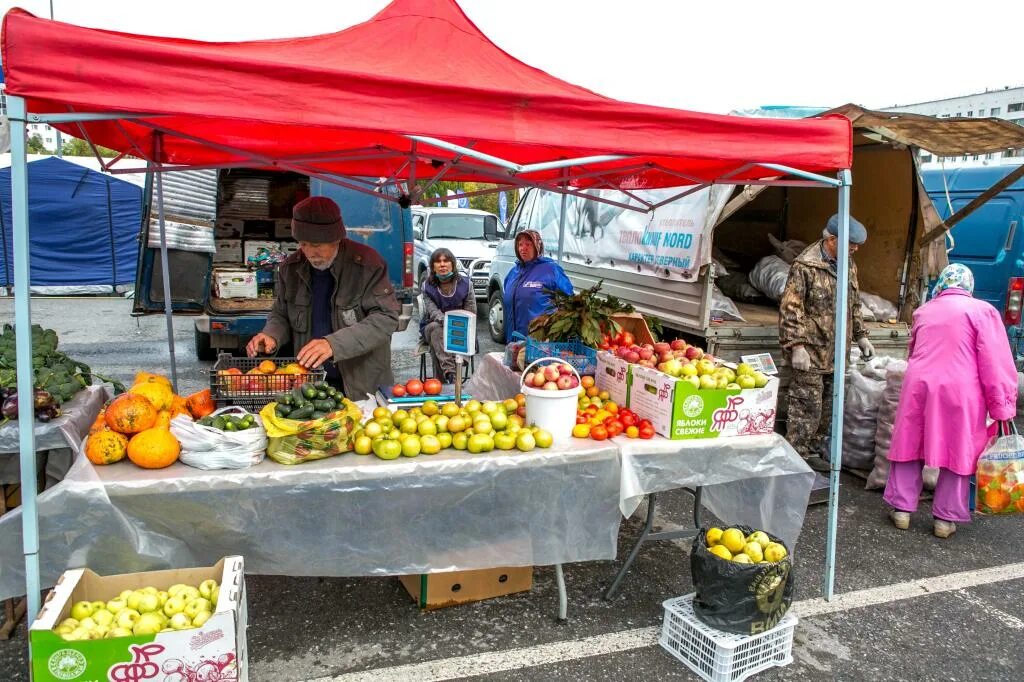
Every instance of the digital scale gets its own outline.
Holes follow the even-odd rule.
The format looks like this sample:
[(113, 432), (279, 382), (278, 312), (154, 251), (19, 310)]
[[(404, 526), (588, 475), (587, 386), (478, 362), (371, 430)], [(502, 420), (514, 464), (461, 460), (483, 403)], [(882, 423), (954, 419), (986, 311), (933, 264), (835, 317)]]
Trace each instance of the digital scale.
[(462, 310), (453, 310), (445, 313), (443, 327), (444, 350), (448, 353), (455, 355), (456, 361), (455, 396), (455, 403), (461, 407), (462, 401), (462, 379), (464, 358), (475, 356), (477, 314)]

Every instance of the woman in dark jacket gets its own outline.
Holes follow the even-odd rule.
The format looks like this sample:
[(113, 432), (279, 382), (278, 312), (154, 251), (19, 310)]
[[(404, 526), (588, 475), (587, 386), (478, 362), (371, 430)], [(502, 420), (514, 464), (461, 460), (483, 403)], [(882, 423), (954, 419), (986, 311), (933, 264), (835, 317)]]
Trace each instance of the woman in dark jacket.
[(430, 348), (433, 361), (434, 376), (441, 378), (446, 385), (455, 381), (455, 357), (444, 351), (443, 324), (445, 312), (453, 310), (463, 310), (476, 314), (476, 300), (472, 284), (468, 277), (459, 274), (456, 259), (449, 249), (439, 248), (432, 253), (429, 260), (430, 274), (423, 283), (422, 294), (423, 308), (420, 321), (421, 338)]

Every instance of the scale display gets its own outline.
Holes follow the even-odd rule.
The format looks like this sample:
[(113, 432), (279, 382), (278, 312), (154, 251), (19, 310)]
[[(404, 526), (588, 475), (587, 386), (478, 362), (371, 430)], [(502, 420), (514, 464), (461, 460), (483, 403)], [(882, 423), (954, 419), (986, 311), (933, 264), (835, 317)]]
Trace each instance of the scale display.
[(466, 311), (457, 310), (445, 312), (443, 331), (444, 335), (444, 348), (445, 352), (458, 355), (471, 356), (475, 354), (476, 341), (476, 315)]

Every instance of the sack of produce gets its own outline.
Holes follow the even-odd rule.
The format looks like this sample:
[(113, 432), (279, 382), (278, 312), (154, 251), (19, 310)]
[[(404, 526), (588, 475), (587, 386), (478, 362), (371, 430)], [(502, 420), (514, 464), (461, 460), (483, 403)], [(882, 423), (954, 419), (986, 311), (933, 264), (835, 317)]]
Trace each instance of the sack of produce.
[(353, 444), (351, 436), (358, 426), (362, 417), (360, 409), (352, 402), (342, 396), (340, 392), (323, 382), (307, 383), (277, 396), (277, 400), (268, 404), (260, 413), (268, 438), (267, 456), (281, 464), (295, 464), (329, 457), (352, 450)]
[(766, 236), (776, 253), (785, 263), (790, 264), (807, 248), (807, 243), (794, 239), (782, 241), (770, 234)]
[(906, 361), (897, 360), (889, 363), (886, 368), (886, 384), (879, 402), (877, 418), (877, 426), (875, 434), (875, 449), (874, 466), (866, 482), (865, 489), (873, 489), (884, 488), (888, 479), (889, 469), (888, 453), (891, 443), (892, 432), (902, 384), (907, 365)]
[(693, 605), (695, 615), (706, 624), (721, 631), (750, 636), (770, 630), (785, 616), (792, 602), (794, 587), (793, 569), (788, 550), (780, 539), (746, 526), (734, 526), (723, 530), (718, 528), (703, 529), (694, 540), (691, 555), (691, 574), (696, 593)]
[(891, 359), (881, 357), (872, 359), (862, 371), (853, 367), (848, 374), (843, 426), (843, 452), (842, 465), (853, 468), (868, 470), (872, 468), (875, 455), (875, 438), (878, 425), (878, 411), (883, 392), (886, 386), (884, 367)]
[(881, 322), (886, 322), (892, 319), (896, 319), (898, 313), (895, 304), (877, 295), (861, 291), (859, 294), (861, 305), (867, 307), (871, 312), (871, 319)]
[(761, 258), (748, 275), (750, 283), (767, 297), (775, 301), (780, 301), (788, 279), (790, 269), (790, 265), (778, 256), (772, 255)]
[(733, 301), (722, 292), (718, 287), (713, 285), (712, 290), (712, 306), (710, 316), (712, 320), (720, 320), (745, 321)]
[(997, 435), (978, 459), (976, 474), (976, 494), (975, 507), (979, 513), (988, 514), (1024, 513), (1024, 438), (1019, 435), (1013, 422), (999, 422)]
[(215, 411), (195, 422), (184, 415), (180, 415), (171, 420), (170, 429), (181, 445), (180, 461), (190, 466), (201, 469), (236, 469), (256, 465), (263, 460), (268, 443), (266, 431), (260, 418), (237, 406), (229, 406)]

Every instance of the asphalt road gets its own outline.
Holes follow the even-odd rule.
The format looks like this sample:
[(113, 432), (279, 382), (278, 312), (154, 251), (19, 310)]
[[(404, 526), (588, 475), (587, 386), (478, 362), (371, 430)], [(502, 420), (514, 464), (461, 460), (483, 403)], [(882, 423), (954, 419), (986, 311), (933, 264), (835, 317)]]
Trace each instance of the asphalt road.
[[(395, 578), (326, 579), (252, 575), (249, 580), (251, 680), (278, 682), (297, 680), (430, 680), (475, 678), (490, 680), (679, 680), (698, 679), (657, 645), (664, 600), (691, 592), (688, 542), (647, 543), (617, 598), (609, 603), (601, 598), (620, 561), (594, 562), (566, 566), (570, 620), (556, 623), (557, 592), (551, 567), (535, 568), (533, 589), (528, 593), (431, 612), (419, 612)], [(931, 536), (926, 504), (914, 518), (910, 531), (897, 531), (888, 523), (879, 492), (864, 491), (860, 479), (843, 475), (838, 514), (837, 598), (827, 603), (821, 599), (827, 521), (825, 504), (810, 507), (794, 554), (796, 570), (795, 613), (799, 616), (791, 665), (758, 674), (760, 680), (1019, 680), (1024, 666), (1024, 558), (1020, 517), (979, 518), (944, 542)], [(163, 318), (128, 318), (129, 302), (115, 299), (34, 300), (34, 320), (59, 330), (65, 350), (117, 378), (130, 379), (137, 369), (165, 369), (168, 359)], [(175, 320), (182, 391), (204, 386), (209, 365), (191, 359), (191, 319)], [(0, 680), (27, 681), (24, 624), (12, 640), (0, 643)], [(679, 491), (660, 496), (659, 527), (684, 526), (691, 512), (689, 494)], [(402, 378), (418, 373), (413, 330), (394, 338), (395, 373)], [(641, 528), (644, 506), (621, 526), (619, 552), (624, 555)], [(0, 300), (0, 322), (11, 318), (10, 300)], [(481, 349), (494, 347), (481, 330)]]

